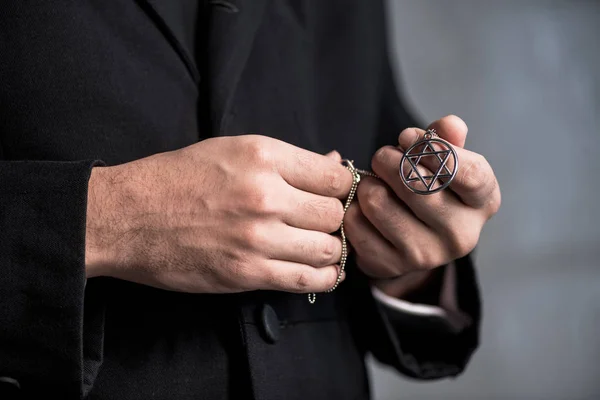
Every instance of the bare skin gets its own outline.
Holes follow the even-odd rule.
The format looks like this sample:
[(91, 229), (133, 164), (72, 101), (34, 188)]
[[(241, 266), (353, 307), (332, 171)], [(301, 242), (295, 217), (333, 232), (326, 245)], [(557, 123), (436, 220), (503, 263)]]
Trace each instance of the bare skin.
[(340, 164), (340, 155), (336, 152), (323, 156), (268, 137), (252, 135), (208, 139), (180, 150), (160, 154), (113, 167), (94, 167), (89, 184), (86, 238), (86, 269), (88, 277), (109, 276), (169, 290), (197, 293), (228, 293), (255, 290), (277, 290), (298, 293), (322, 292), (333, 286), (339, 269), (341, 242), (335, 233), (344, 218), (346, 233), (360, 268), (387, 294), (400, 298), (422, 286), (433, 269), (467, 254), (475, 247), (484, 224), (497, 212), (500, 205), (500, 190), (492, 169), (482, 156), (464, 149), (467, 127), (459, 117), (448, 116), (432, 124), (441, 136), (455, 146), (461, 164), (457, 177), (447, 190), (428, 196), (414, 194), (404, 187), (397, 174), (402, 151), (420, 139), (424, 131), (411, 127), (399, 134), (399, 147), (387, 146), (379, 149), (372, 159), (372, 169), (383, 179), (366, 178), (361, 180), (355, 200), (344, 217), (342, 204), (353, 182), (350, 172)]
[(359, 267), (374, 280), (375, 285), (389, 295), (400, 298), (417, 289), (428, 279), (431, 270), (470, 253), (476, 245), (484, 225), (499, 209), (501, 201), (500, 189), (492, 168), (482, 155), (464, 149), (467, 132), (467, 125), (457, 116), (447, 116), (433, 123), (430, 127), (436, 129), (440, 137), (453, 144), (460, 161), (457, 175), (447, 189), (430, 195), (418, 195), (407, 189), (398, 177), (398, 167), (404, 151), (423, 137), (424, 130), (410, 127), (399, 134), (399, 147), (386, 146), (378, 150), (372, 160), (372, 169), (382, 180), (367, 177), (361, 182), (357, 191), (358, 202), (352, 204), (345, 217), (346, 234), (354, 249)]
[(331, 158), (304, 150), (275, 139), (256, 135), (212, 138), (177, 151), (163, 153), (118, 166), (94, 168), (90, 178), (86, 237), (86, 268), (88, 277), (109, 276), (170, 290), (198, 293), (223, 293), (265, 289), (302, 293), (325, 291), (335, 283), (341, 255), (341, 240), (332, 234), (338, 229), (343, 217), (342, 198), (348, 194), (352, 179), (347, 169)]

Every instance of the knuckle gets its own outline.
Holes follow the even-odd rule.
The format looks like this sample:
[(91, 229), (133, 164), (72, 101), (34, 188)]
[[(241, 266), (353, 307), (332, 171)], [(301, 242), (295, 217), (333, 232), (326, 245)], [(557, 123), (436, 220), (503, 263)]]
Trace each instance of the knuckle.
[(376, 216), (381, 210), (385, 209), (387, 201), (388, 193), (387, 189), (383, 185), (373, 184), (368, 185), (364, 185), (362, 191), (359, 185), (359, 199), (363, 199), (361, 204), (365, 206), (367, 210), (372, 211)]
[(342, 176), (343, 171), (339, 168), (328, 170), (324, 172), (324, 178), (325, 184), (327, 188), (330, 193), (338, 193), (342, 189), (343, 181), (343, 174)]
[(295, 278), (294, 281), (294, 285), (293, 289), (294, 289), (298, 292), (304, 292), (310, 289), (312, 280), (311, 275), (308, 271), (309, 270), (305, 270), (297, 273)]
[(422, 270), (428, 270), (434, 268), (436, 266), (432, 259), (431, 252), (427, 249), (422, 249), (421, 246), (411, 246), (406, 252), (405, 257), (407, 262), (413, 269)]
[(286, 285), (286, 281), (282, 275), (275, 269), (266, 268), (262, 271), (260, 280), (264, 283), (262, 286), (266, 289), (286, 289), (288, 285)]
[(319, 254), (320, 254), (320, 265), (328, 265), (335, 261), (338, 254), (338, 245), (335, 238), (331, 238), (328, 240), (322, 242)]
[(269, 197), (265, 191), (259, 189), (254, 191), (251, 195), (247, 196), (246, 202), (252, 209), (256, 211), (261, 212), (268, 209), (270, 205)]
[(245, 143), (245, 148), (250, 158), (251, 162), (255, 163), (260, 165), (269, 163), (271, 159), (270, 149), (266, 141), (262, 137), (254, 135), (247, 139), (247, 143)]
[(475, 247), (478, 241), (479, 234), (478, 231), (471, 229), (454, 229), (448, 234), (450, 253), (453, 259), (455, 259), (463, 257), (470, 253)]
[(264, 247), (267, 241), (267, 236), (262, 228), (259, 224), (253, 223), (241, 230), (241, 239), (244, 245), (254, 249), (260, 249)]
[(467, 188), (473, 191), (489, 190), (490, 179), (493, 179), (493, 174), (490, 174), (491, 169), (487, 161), (484, 156), (477, 154), (467, 165), (462, 176), (461, 183)]
[(223, 268), (214, 268), (214, 278), (220, 286), (233, 288), (244, 291), (249, 290), (254, 290), (258, 288), (263, 288), (262, 281), (262, 260), (245, 251), (243, 251), (230, 257), (227, 262), (222, 264)]
[(248, 192), (245, 196), (245, 201), (249, 208), (257, 214), (263, 215), (276, 213), (278, 210), (278, 203), (275, 199), (271, 192), (267, 189), (267, 185), (255, 185), (252, 189), (248, 190)]
[(373, 156), (371, 161), (372, 167), (376, 171), (380, 170), (384, 167), (389, 164), (391, 156), (390, 154), (390, 150), (389, 146), (385, 146), (378, 149)]
[(234, 262), (229, 266), (232, 272), (231, 276), (237, 277), (238, 284), (242, 289), (247, 290), (254, 288), (256, 284), (256, 269), (252, 267), (249, 263), (241, 262)]

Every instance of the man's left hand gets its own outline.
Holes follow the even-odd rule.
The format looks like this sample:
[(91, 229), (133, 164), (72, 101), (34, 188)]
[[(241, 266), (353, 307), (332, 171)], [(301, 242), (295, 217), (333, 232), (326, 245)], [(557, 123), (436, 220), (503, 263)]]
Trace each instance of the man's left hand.
[(378, 150), (372, 160), (372, 169), (382, 180), (368, 177), (362, 179), (357, 191), (358, 202), (353, 202), (345, 215), (344, 222), (347, 237), (355, 252), (358, 266), (370, 277), (381, 280), (380, 288), (389, 294), (398, 295), (393, 289), (393, 282), (398, 281), (410, 290), (426, 279), (432, 269), (446, 264), (471, 252), (477, 244), (483, 226), (499, 209), (501, 201), (500, 189), (492, 168), (482, 155), (463, 149), (468, 126), (457, 116), (447, 116), (433, 123), (429, 128), (435, 129), (440, 137), (453, 145), (458, 156), (459, 166), (455, 177), (447, 189), (430, 195), (415, 194), (404, 185), (399, 175), (399, 166), (404, 150), (423, 138), (424, 131), (416, 128), (405, 129), (398, 137), (399, 147), (385, 146)]

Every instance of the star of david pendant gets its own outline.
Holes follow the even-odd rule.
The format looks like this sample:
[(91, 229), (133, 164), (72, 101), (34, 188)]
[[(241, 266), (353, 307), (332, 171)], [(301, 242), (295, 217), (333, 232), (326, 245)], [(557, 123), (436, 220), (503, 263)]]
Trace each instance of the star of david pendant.
[(401, 160), (399, 168), (399, 173), (405, 186), (413, 192), (418, 194), (425, 195), (436, 193), (448, 187), (456, 175), (458, 168), (458, 157), (453, 147), (446, 141), (438, 137), (434, 129), (429, 129), (424, 135), (423, 139), (409, 147), (405, 152)]

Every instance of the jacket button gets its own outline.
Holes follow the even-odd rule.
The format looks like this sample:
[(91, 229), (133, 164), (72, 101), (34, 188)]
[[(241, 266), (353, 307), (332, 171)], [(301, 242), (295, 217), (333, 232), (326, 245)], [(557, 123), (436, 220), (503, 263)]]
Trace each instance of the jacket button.
[[(0, 397), (9, 399), (14, 398), (17, 398), (12, 396), (16, 396), (20, 389), (20, 384), (16, 379), (4, 376), (0, 376)], [(10, 396), (11, 397), (5, 397)]]
[(278, 341), (280, 334), (279, 320), (277, 315), (273, 308), (268, 304), (264, 304), (261, 310), (260, 315), (262, 330), (266, 340), (271, 343), (274, 343)]

